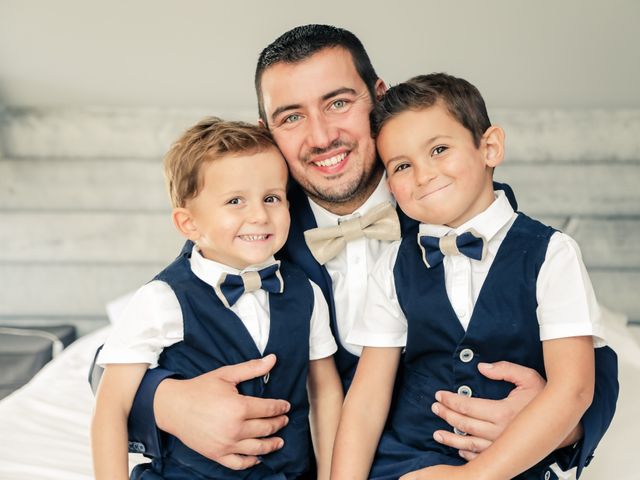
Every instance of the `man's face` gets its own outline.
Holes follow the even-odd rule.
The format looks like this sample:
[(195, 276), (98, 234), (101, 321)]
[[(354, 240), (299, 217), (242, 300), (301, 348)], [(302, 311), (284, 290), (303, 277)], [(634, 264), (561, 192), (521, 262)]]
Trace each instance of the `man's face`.
[[(369, 115), (373, 105), (368, 89), (356, 70), (350, 53), (342, 47), (322, 49), (310, 57), (298, 63), (277, 63), (264, 71), (261, 84), (265, 112), (270, 129), (288, 164), (291, 174), (309, 196), (325, 207), (335, 205), (358, 207), (368, 198), (380, 179), (381, 170), (376, 161), (375, 143), (371, 137)], [(375, 88), (384, 91), (384, 84), (379, 80)]]

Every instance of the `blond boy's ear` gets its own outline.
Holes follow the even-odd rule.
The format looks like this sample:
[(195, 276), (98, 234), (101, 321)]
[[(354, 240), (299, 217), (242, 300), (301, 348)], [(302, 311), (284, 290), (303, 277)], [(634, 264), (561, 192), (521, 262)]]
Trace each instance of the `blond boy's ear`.
[(483, 149), (483, 153), (486, 165), (490, 167), (495, 167), (503, 161), (505, 152), (504, 150), (505, 136), (504, 130), (498, 126), (490, 126), (485, 132), (481, 141), (481, 148)]
[(200, 233), (195, 223), (191, 212), (186, 208), (174, 208), (172, 215), (172, 219), (174, 224), (180, 233), (187, 238), (195, 242), (199, 239)]

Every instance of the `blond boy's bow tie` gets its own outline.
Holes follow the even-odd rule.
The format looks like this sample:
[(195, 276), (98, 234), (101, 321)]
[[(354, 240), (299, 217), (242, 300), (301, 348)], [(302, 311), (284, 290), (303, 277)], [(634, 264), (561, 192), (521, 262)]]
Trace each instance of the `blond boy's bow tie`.
[(304, 232), (305, 240), (313, 256), (320, 264), (324, 264), (339, 254), (348, 242), (355, 239), (364, 237), (387, 241), (400, 240), (400, 223), (394, 206), (390, 203), (384, 203), (375, 207), (365, 215), (340, 222), (337, 226), (310, 229)]

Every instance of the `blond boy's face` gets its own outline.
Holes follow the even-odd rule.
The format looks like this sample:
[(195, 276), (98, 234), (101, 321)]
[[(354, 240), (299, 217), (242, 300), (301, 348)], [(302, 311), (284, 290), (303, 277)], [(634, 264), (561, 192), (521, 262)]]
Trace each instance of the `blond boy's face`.
[(471, 133), (449, 114), (443, 105), (437, 102), (434, 106), (416, 111), (405, 111), (390, 119), (383, 127), (377, 139), (378, 152), (386, 168), (389, 187), (402, 210), (410, 217), (423, 223), (447, 225), (455, 228), (485, 210), (494, 200), (491, 167), (497, 164), (491, 157), (491, 152), (487, 149), (484, 136), (479, 148), (475, 146)]
[(185, 209), (190, 215), (187, 226), (192, 228), (188, 237), (196, 243), (205, 258), (239, 269), (262, 263), (277, 252), (285, 243), (288, 233), (290, 221), (286, 191), (288, 173), (284, 159), (275, 147), (259, 153), (228, 155), (210, 162), (203, 166), (203, 187), (199, 194), (188, 202)]

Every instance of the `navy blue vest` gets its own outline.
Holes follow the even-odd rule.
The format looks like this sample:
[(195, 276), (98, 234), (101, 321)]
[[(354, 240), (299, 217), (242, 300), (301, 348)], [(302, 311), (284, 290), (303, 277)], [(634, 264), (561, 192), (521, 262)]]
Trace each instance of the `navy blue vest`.
[[(287, 399), (291, 404), (288, 425), (277, 434), (284, 439), (285, 447), (262, 458), (262, 464), (251, 469), (239, 472), (228, 469), (194, 452), (174, 437), (170, 437), (163, 452), (162, 473), (165, 478), (171, 477), (171, 469), (194, 471), (206, 478), (225, 479), (269, 477), (287, 479), (297, 478), (309, 468), (310, 448), (306, 384), (309, 360), (310, 320), (314, 302), (313, 291), (305, 275), (293, 265), (282, 261), (281, 272), (285, 287), (283, 294), (269, 294), (270, 320), (270, 334), (264, 353), (260, 353), (246, 328), (233, 311), (224, 307), (211, 286), (202, 281), (193, 274), (188, 261), (189, 253), (184, 249), (182, 254), (155, 278), (170, 285), (179, 300), (184, 320), (184, 340), (164, 350), (159, 359), (160, 366), (179, 373), (185, 378), (191, 378), (222, 366), (235, 364), (272, 353), (277, 355), (278, 360), (268, 377), (250, 380), (237, 385), (241, 394), (259, 397)], [(252, 470), (257, 468), (262, 471), (258, 476)]]
[(549, 240), (554, 230), (520, 213), (517, 218), (500, 247), (480, 292), (467, 331), (463, 329), (451, 305), (446, 292), (443, 263), (429, 269), (424, 265), (415, 237), (405, 237), (401, 244), (393, 273), (399, 302), (408, 322), (407, 343), (400, 369), (401, 383), (395, 406), (389, 418), (385, 435), (391, 435), (417, 455), (424, 451), (436, 453), (437, 463), (443, 463), (442, 456), (452, 458), (452, 463), (459, 463), (460, 459), (456, 451), (434, 441), (431, 436), (436, 429), (451, 430), (450, 426), (430, 411), (437, 390), (446, 390), (489, 399), (500, 399), (507, 396), (514, 386), (506, 382), (486, 379), (477, 370), (478, 362), (510, 361), (533, 368), (544, 377), (544, 366), (536, 312), (536, 280), (545, 256)]
[[(353, 378), (359, 357), (350, 353), (341, 345), (337, 326), (333, 291), (331, 279), (325, 267), (319, 264), (308, 249), (304, 237), (304, 232), (317, 226), (308, 198), (299, 185), (293, 183), (288, 195), (290, 203), (291, 224), (288, 240), (282, 252), (283, 258), (287, 258), (298, 266), (321, 288), (329, 306), (331, 319), (331, 329), (338, 345), (338, 350), (334, 355), (335, 362), (346, 393)], [(402, 237), (415, 237), (418, 227), (418, 223), (407, 216), (398, 208), (397, 210), (401, 226)], [(494, 182), (494, 190), (504, 190), (514, 210), (517, 209), (516, 199), (509, 185)]]

